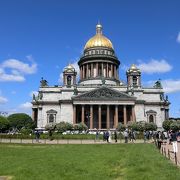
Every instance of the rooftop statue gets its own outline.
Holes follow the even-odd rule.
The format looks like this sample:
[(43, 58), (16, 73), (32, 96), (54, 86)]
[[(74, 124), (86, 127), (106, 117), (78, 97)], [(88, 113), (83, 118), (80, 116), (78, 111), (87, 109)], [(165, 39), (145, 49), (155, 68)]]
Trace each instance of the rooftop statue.
[(162, 85), (160, 79), (157, 81), (156, 81), (153, 87), (156, 88), (162, 88)]
[(42, 76), (40, 83), (40, 87), (44, 87), (48, 86), (48, 82), (44, 79), (43, 78)]

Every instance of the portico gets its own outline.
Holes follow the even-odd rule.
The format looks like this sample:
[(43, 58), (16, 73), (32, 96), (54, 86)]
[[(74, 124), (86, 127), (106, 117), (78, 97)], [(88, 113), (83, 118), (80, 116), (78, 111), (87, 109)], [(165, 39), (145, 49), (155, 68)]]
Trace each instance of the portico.
[(93, 128), (100, 129), (109, 129), (116, 128), (119, 122), (120, 122), (125, 125), (130, 121), (135, 121), (134, 106), (135, 105), (124, 105), (118, 104), (120, 105), (106, 104), (90, 104), (88, 105), (74, 104), (73, 107), (74, 110), (73, 117), (74, 124), (79, 123), (81, 122), (86, 124), (90, 129), (95, 129)]
[(116, 128), (119, 122), (120, 122), (125, 125), (130, 121), (135, 121), (135, 111), (134, 113), (135, 98), (129, 96), (129, 95), (119, 92), (116, 91), (106, 87), (102, 87), (92, 91), (73, 98), (73, 122), (74, 124), (79, 123), (81, 122), (86, 124), (90, 129), (109, 129)]

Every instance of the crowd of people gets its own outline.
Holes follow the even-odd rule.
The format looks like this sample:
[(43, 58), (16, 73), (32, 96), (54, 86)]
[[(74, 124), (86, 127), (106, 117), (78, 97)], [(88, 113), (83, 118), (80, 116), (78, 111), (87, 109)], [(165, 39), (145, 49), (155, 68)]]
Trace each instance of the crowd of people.
[[(172, 131), (151, 131), (145, 130), (144, 129), (143, 134), (144, 143), (149, 142), (155, 142), (155, 143), (160, 150), (161, 148), (161, 144), (164, 143), (168, 143), (173, 145), (173, 151), (177, 153), (178, 151), (177, 142), (179, 141), (180, 143), (180, 130), (177, 132), (170, 130)], [(121, 132), (124, 138), (124, 141), (125, 143), (132, 142), (136, 141), (136, 136), (137, 132), (135, 130), (126, 128), (123, 132)], [(115, 130), (116, 131), (113, 131), (108, 130), (103, 132), (103, 141), (106, 141), (107, 143), (111, 143), (113, 138), (116, 144), (117, 142), (119, 133)], [(39, 131), (35, 131), (35, 137), (37, 142), (39, 142), (40, 137), (40, 133)], [(99, 137), (100, 131), (96, 130), (96, 140), (99, 140)], [(52, 139), (52, 133), (53, 132), (49, 131), (49, 137), (51, 141)]]
[[(158, 148), (160, 149), (163, 142), (165, 142), (169, 143), (173, 145), (173, 148), (174, 152), (177, 152), (177, 144), (178, 140), (180, 143), (180, 129), (178, 132), (172, 131), (151, 131), (145, 130), (144, 129), (143, 134), (144, 143), (149, 142), (155, 142)], [(122, 132), (123, 138), (124, 136), (124, 141), (125, 143), (132, 142), (136, 141), (136, 136), (137, 132), (134, 130), (126, 128), (125, 131)], [(112, 131), (108, 130), (103, 132), (103, 140), (108, 142), (107, 143), (113, 142), (112, 141), (112, 137), (116, 143), (117, 142), (118, 136), (118, 132), (116, 131)], [(99, 133), (97, 130), (96, 135), (96, 139), (98, 139)]]
[(154, 139), (156, 144), (159, 149), (161, 148), (161, 144), (164, 143), (168, 143), (173, 145), (173, 152), (176, 153), (178, 152), (178, 149), (177, 142), (180, 142), (180, 129), (179, 131), (175, 131), (171, 130), (169, 131), (165, 131), (161, 132), (161, 131), (156, 132)]

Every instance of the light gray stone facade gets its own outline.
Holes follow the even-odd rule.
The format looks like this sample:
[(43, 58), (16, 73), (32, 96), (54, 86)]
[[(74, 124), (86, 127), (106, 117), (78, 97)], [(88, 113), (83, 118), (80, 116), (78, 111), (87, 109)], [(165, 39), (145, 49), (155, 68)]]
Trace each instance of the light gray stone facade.
[(115, 55), (112, 44), (109, 39), (102, 35), (102, 26), (98, 24), (96, 28), (97, 34), (86, 43), (83, 55), (78, 62), (80, 70), (80, 81), (76, 84), (76, 72), (72, 64), (65, 67), (63, 74), (63, 86), (49, 86), (46, 80), (41, 79), (41, 84), (39, 90), (39, 94), (37, 97), (33, 96), (32, 104), (33, 104), (32, 110), (33, 118), (37, 123), (37, 128), (44, 128), (47, 124), (52, 122), (57, 123), (64, 121), (76, 124), (75, 123), (83, 122), (91, 129), (97, 128), (98, 129), (114, 129), (120, 121), (125, 124), (132, 121), (140, 121), (153, 122), (157, 124), (158, 128), (162, 128), (162, 122), (166, 119), (168, 119), (169, 107), (169, 103), (168, 99), (164, 97), (164, 93), (160, 81), (157, 81), (153, 87), (149, 88), (142, 87), (141, 82), (141, 71), (134, 65), (131, 66), (126, 73), (127, 77), (127, 83), (122, 82), (119, 77), (119, 68), (120, 62)]

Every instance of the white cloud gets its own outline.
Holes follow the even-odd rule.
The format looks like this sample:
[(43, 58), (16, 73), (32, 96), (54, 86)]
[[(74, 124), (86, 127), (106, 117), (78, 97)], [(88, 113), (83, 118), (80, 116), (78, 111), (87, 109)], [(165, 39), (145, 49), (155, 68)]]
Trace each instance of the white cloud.
[(180, 32), (179, 32), (176, 40), (179, 44), (180, 42)]
[(30, 102), (26, 102), (22, 104), (19, 106), (19, 108), (24, 109), (31, 109), (32, 108), (32, 104)]
[(18, 60), (14, 59), (9, 59), (5, 61), (4, 61), (1, 66), (3, 68), (9, 68), (15, 70), (16, 70), (21, 73), (26, 74), (32, 74), (36, 72), (37, 70), (37, 65), (38, 64), (34, 63), (31, 65), (28, 64)]
[(2, 81), (6, 82), (4, 81), (14, 81), (21, 82), (25, 80), (24, 76), (22, 75), (17, 74), (17, 72), (15, 75), (15, 71), (13, 72), (11, 73), (13, 74), (8, 74), (3, 70), (5, 69), (0, 68), (0, 81), (4, 82)]
[(0, 104), (4, 104), (8, 102), (7, 98), (0, 96)]
[(140, 72), (143, 72), (148, 74), (159, 73), (163, 73), (171, 71), (172, 67), (166, 60), (163, 59), (159, 60), (154, 59), (150, 60), (150, 62), (146, 63), (140, 61), (140, 64), (136, 66), (142, 71)]
[(172, 93), (180, 91), (180, 79), (176, 80), (170, 79), (166, 79), (168, 80), (163, 80), (162, 83), (163, 88), (166, 93)]
[[(75, 69), (77, 73), (77, 79), (79, 79), (79, 76), (80, 72), (78, 64), (78, 61), (79, 60), (75, 61), (72, 63), (70, 63)], [(58, 81), (61, 85), (63, 82), (63, 72), (61, 72), (59, 76), (59, 79)]]
[[(32, 58), (32, 56), (27, 56), (27, 59), (33, 63), (31, 64), (25, 63), (19, 60), (15, 59), (10, 59), (6, 60), (0, 64), (0, 81), (12, 81), (21, 82), (25, 81), (25, 75), (28, 74), (32, 74), (36, 73), (37, 69), (37, 65)], [(7, 72), (8, 70), (8, 74)]]

